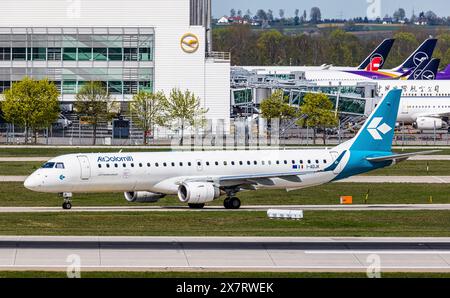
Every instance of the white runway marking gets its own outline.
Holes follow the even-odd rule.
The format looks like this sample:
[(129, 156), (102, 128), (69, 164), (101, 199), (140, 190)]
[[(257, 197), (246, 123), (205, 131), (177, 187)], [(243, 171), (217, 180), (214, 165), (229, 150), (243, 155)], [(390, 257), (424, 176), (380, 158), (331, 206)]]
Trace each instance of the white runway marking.
[[(251, 205), (243, 206), (237, 210), (228, 210), (220, 206), (207, 206), (203, 209), (193, 209), (183, 206), (176, 206), (172, 207), (164, 206), (106, 206), (74, 207), (70, 210), (64, 210), (60, 207), (0, 207), (0, 213), (55, 213), (102, 212), (122, 213), (127, 212), (247, 212), (251, 211), (258, 212), (264, 212), (270, 209), (281, 209), (315, 211), (410, 211), (433, 210), (450, 210), (450, 204), (406, 204), (402, 205), (394, 204), (387, 204), (383, 205), (261, 205), (255, 206)], [(76, 199), (74, 202), (76, 206)]]

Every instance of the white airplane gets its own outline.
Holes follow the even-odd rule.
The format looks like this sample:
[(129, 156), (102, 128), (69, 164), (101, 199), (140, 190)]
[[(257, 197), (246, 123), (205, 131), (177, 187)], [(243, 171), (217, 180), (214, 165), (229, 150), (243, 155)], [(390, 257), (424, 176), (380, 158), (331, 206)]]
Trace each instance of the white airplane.
[(397, 121), (400, 124), (413, 124), (418, 130), (429, 130), (446, 128), (446, 120), (450, 118), (450, 80), (423, 80), (419, 81), (381, 81), (377, 82), (377, 95), (382, 98), (395, 88), (403, 90)]
[(33, 191), (63, 194), (64, 200), (63, 209), (71, 209), (72, 193), (124, 192), (126, 200), (130, 202), (154, 202), (167, 195), (177, 195), (181, 202), (186, 203), (192, 208), (203, 208), (205, 204), (217, 199), (222, 195), (227, 195), (223, 205), (228, 209), (238, 209), (242, 203), (235, 195), (242, 190), (276, 189), (295, 190), (327, 183), (388, 166), (419, 153), (397, 155), (391, 152), (392, 143), (401, 94), (401, 90), (391, 90), (374, 111), (355, 138), (331, 149), (304, 150), (230, 151), (147, 153), (119, 153), (79, 154), (65, 155), (52, 159), (26, 179), (24, 186)]

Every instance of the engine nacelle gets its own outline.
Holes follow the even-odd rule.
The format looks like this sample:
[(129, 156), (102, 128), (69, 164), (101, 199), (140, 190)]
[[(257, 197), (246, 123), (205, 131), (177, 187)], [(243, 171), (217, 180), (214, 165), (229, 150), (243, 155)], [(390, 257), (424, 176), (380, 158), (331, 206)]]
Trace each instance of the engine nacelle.
[(180, 201), (184, 203), (195, 204), (201, 204), (205, 203), (210, 202), (216, 199), (220, 196), (220, 189), (211, 183), (201, 182), (187, 182), (179, 186), (178, 193), (178, 197)]
[(128, 202), (139, 203), (153, 203), (157, 202), (162, 198), (166, 196), (164, 194), (160, 194), (142, 191), (138, 191), (138, 192), (124, 192), (125, 198)]
[(444, 121), (443, 120), (439, 118), (425, 117), (418, 117), (414, 126), (414, 127), (420, 130), (428, 130), (439, 129), (443, 128)]

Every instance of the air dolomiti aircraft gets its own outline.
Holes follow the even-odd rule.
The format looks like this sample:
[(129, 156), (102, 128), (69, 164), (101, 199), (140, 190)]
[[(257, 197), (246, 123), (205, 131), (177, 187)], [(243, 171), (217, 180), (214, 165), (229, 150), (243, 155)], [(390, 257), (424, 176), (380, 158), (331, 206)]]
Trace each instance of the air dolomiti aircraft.
[(107, 192), (124, 192), (126, 200), (130, 202), (154, 202), (167, 195), (178, 195), (181, 202), (186, 203), (192, 208), (203, 208), (205, 204), (217, 199), (222, 195), (227, 195), (223, 205), (228, 209), (236, 209), (240, 207), (240, 200), (236, 197), (237, 193), (244, 190), (275, 189), (295, 190), (327, 183), (388, 166), (419, 153), (395, 155), (391, 151), (392, 143), (401, 94), (401, 90), (393, 90), (388, 93), (369, 118), (355, 138), (331, 149), (304, 150), (228, 151), (194, 152), (92, 154), (77, 154), (60, 156), (51, 160), (25, 180), (24, 186), (33, 191), (65, 194), (63, 209), (70, 209), (72, 193)]

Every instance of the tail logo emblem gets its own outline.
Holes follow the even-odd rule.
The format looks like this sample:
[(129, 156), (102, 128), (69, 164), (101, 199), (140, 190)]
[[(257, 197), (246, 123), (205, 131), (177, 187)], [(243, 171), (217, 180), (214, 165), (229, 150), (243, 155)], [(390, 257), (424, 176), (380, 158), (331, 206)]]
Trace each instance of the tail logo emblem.
[(422, 77), (423, 80), (434, 80), (435, 78), (435, 76), (433, 72), (429, 70), (427, 70), (423, 72)]
[(380, 125), (381, 121), (383, 120), (382, 117), (375, 117), (368, 126), (367, 131), (370, 133), (374, 140), (381, 140), (384, 138), (380, 135), (382, 134), (384, 135), (391, 131), (392, 129), (390, 126), (385, 123)]
[(428, 60), (429, 58), (428, 54), (427, 54), (424, 52), (417, 52), (413, 58), (414, 63), (416, 66), (416, 67), (420, 65), (424, 60)]

